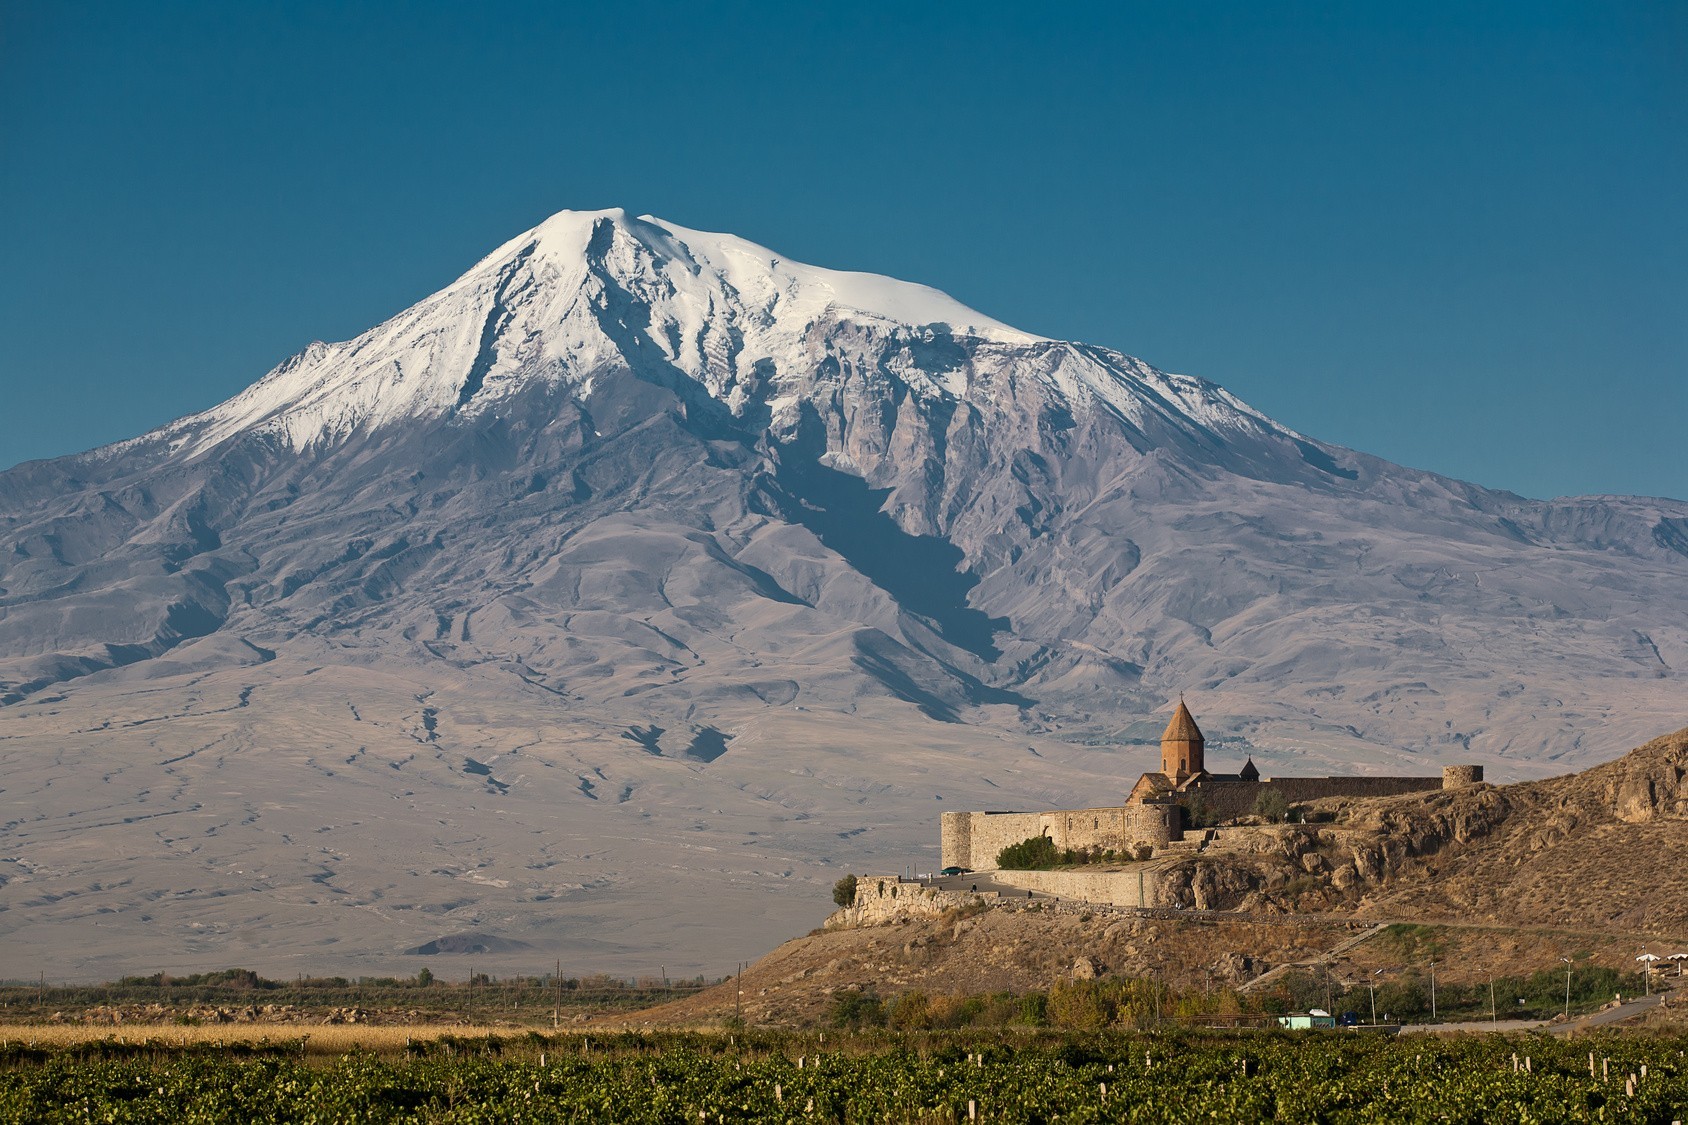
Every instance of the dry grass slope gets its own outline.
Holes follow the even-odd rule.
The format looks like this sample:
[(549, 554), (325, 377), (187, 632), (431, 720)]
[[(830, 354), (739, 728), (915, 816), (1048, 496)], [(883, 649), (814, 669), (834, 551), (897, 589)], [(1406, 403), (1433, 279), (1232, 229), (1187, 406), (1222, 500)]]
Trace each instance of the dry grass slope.
[(1420, 838), (1427, 849), (1383, 874), (1365, 903), (1367, 913), (1400, 916), (1414, 912), (1508, 923), (1569, 926), (1671, 935), (1688, 934), (1688, 899), (1678, 890), (1688, 860), (1688, 735), (1688, 728), (1654, 740), (1620, 759), (1579, 774), (1493, 789), (1436, 794), (1429, 798), (1388, 801), (1356, 812), (1355, 826), (1372, 826), (1382, 837)]

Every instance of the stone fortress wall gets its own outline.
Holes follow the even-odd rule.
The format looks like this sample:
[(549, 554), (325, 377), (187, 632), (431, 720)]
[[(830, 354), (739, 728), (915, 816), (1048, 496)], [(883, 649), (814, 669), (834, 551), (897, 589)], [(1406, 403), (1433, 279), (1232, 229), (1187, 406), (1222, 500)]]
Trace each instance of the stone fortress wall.
[[(1394, 796), (1473, 784), (1482, 780), (1482, 766), (1462, 766), (1445, 768), (1443, 777), (1334, 776), (1269, 778), (1253, 781), (1221, 776), (1208, 776), (1191, 781), (1184, 791), (1186, 808), (1195, 809), (1198, 803), (1206, 818), (1219, 821), (1233, 820), (1251, 814), (1261, 796), (1268, 791), (1277, 792), (1290, 805), (1331, 797), (1365, 798)], [(1474, 781), (1457, 780), (1450, 784), (1449, 775), (1458, 771), (1474, 771)]]
[(949, 911), (1001, 898), (997, 893), (982, 894), (942, 889), (904, 880), (899, 875), (858, 876), (855, 899), (851, 906), (839, 910), (827, 920), (828, 927), (872, 926), (908, 919), (926, 919), (940, 917)]
[(1033, 812), (951, 812), (940, 815), (940, 868), (995, 869), (999, 853), (1005, 848), (1040, 835), (1048, 837), (1058, 849), (1100, 848), (1121, 851), (1145, 843), (1158, 848), (1182, 836), (1180, 812), (1175, 804), (1145, 804), (1106, 808)]

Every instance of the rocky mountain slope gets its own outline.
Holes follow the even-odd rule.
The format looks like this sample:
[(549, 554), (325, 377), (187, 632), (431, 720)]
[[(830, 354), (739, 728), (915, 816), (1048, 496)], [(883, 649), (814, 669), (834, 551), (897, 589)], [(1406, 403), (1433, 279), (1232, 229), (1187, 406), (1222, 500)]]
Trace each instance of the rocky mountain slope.
[(1237, 849), (1223, 847), (1180, 865), (1174, 874), (1175, 896), (1194, 904), (1222, 908), (1308, 911), (1353, 910), (1366, 917), (1436, 919), (1585, 928), (1688, 936), (1688, 902), (1674, 892), (1673, 875), (1688, 859), (1688, 728), (1652, 741), (1620, 759), (1573, 775), (1503, 786), (1485, 786), (1387, 799), (1319, 802), (1312, 807), (1330, 820), (1255, 833)]
[(0, 942), (52, 954), (50, 970), (199, 967), (243, 953), (253, 968), (385, 964), (445, 938), (517, 961), (535, 948), (642, 969), (681, 940), (699, 969), (760, 949), (819, 916), (836, 869), (929, 862), (940, 808), (1061, 806), (1122, 790), (1152, 758), (1158, 706), (1187, 689), (1219, 756), (1250, 752), (1267, 772), (1427, 768), (1448, 757), (1519, 777), (1594, 761), (1676, 722), (1688, 649), (1688, 504), (1628, 497), (1536, 502), (1399, 467), (1292, 432), (1203, 380), (1166, 373), (1118, 352), (1018, 332), (923, 286), (797, 264), (750, 242), (611, 211), (561, 214), (502, 246), (447, 288), (352, 341), (312, 345), (230, 401), (118, 446), (0, 472), (0, 758), (8, 807), (0, 881)]

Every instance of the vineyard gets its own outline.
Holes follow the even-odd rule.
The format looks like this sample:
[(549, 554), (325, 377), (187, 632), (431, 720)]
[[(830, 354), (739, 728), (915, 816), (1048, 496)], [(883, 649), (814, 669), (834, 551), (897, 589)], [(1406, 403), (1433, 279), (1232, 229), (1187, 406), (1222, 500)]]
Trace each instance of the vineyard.
[(411, 1044), (387, 1058), (363, 1052), (327, 1059), (307, 1052), (305, 1041), (192, 1049), (106, 1039), (50, 1050), (15, 1041), (0, 1044), (0, 1120), (11, 1122), (691, 1122), (736, 1121), (937, 1122), (1264, 1121), (1325, 1122), (1677, 1121), (1688, 1107), (1688, 1038), (1632, 1036), (1560, 1041), (1531, 1037), (1394, 1038), (1362, 1033), (1059, 1035), (1053, 1033), (794, 1035), (752, 1032), (733, 1035), (690, 1034), (444, 1038)]

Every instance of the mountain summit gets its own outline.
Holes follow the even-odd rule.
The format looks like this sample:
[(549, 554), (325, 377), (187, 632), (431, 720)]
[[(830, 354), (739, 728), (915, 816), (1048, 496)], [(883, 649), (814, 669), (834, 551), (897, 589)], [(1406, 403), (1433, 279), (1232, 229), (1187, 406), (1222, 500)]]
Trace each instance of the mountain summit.
[(1440, 756), (1485, 763), (1497, 780), (1594, 762), (1680, 724), (1681, 669), (1688, 665), (1688, 504), (1631, 497), (1534, 502), (1385, 462), (1290, 431), (1216, 386), (1108, 349), (1023, 334), (920, 285), (803, 265), (745, 240), (609, 211), (563, 213), (506, 243), (443, 290), (348, 343), (312, 345), (227, 402), (122, 444), (0, 473), (0, 755), (23, 815), (3, 831), (20, 865), (0, 894), (47, 905), (0, 913), (0, 931), (89, 958), (151, 954), (126, 925), (90, 930), (85, 912), (146, 910), (163, 942), (207, 950), (266, 916), (267, 950), (330, 927), (349, 966), (473, 931), (637, 960), (667, 946), (678, 888), (720, 906), (690, 943), (718, 960), (818, 919), (839, 867), (900, 866), (932, 851), (942, 808), (1069, 806), (1126, 785), (1150, 764), (1166, 701), (1186, 690), (1202, 713), (1212, 762), (1252, 755), (1266, 773), (1426, 769)]
[(974, 312), (935, 290), (874, 275), (837, 272), (788, 261), (771, 251), (733, 236), (696, 232), (647, 216), (633, 218), (618, 210), (561, 213), (500, 247), (447, 288), (351, 341), (336, 345), (315, 343), (235, 399), (163, 430), (189, 455), (244, 432), (274, 433), (295, 449), (397, 421), (496, 411), (510, 395), (537, 381), (589, 391), (595, 375), (619, 363), (669, 367), (739, 407), (756, 362), (796, 361), (813, 326), (823, 320), (885, 330), (919, 325), (1002, 344), (1028, 344), (1037, 339)]

